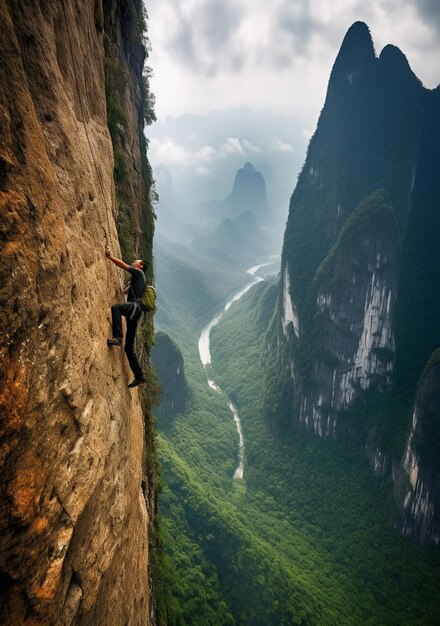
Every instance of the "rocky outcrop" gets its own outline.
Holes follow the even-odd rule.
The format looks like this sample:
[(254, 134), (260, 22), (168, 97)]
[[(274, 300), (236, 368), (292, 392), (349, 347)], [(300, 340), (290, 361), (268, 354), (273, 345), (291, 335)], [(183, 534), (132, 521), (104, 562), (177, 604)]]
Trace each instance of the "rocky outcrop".
[[(105, 83), (104, 16), (101, 3), (81, 0), (14, 2), (0, 1), (1, 58), (0, 101), (1, 308), (0, 453), (1, 482), (0, 621), (5, 624), (148, 624), (149, 616), (147, 509), (143, 487), (146, 469), (143, 414), (138, 394), (126, 388), (129, 375), (124, 354), (105, 346), (110, 327), (109, 306), (121, 297), (121, 273), (108, 265), (102, 251), (106, 240), (117, 255), (120, 251), (115, 222), (114, 153), (108, 127)], [(139, 115), (134, 121), (127, 112), (127, 136), (137, 137), (125, 175), (140, 189)], [(121, 29), (125, 3), (114, 2), (114, 29)], [(126, 42), (125, 59), (130, 55), (130, 42)]]
[(157, 373), (162, 391), (160, 402), (157, 408), (158, 415), (169, 417), (184, 411), (189, 392), (184, 369), (184, 362), (182, 354), (178, 347), (166, 333), (162, 332), (155, 333), (154, 346), (152, 352), (152, 362)]
[(440, 543), (440, 386), (440, 350), (436, 350), (425, 369), (420, 383), (412, 418), (412, 422), (402, 462), (398, 470), (396, 484), (397, 500), (401, 510), (396, 522), (396, 527), (405, 535), (418, 542), (428, 542)]

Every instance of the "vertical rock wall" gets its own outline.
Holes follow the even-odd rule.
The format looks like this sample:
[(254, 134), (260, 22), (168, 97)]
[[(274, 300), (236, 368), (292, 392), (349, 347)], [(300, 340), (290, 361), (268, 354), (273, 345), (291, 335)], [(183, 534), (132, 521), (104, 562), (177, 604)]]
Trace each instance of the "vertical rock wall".
[(359, 205), (345, 225), (329, 255), (319, 269), (314, 282), (315, 296), (314, 300), (315, 308), (311, 345), (313, 356), (313, 384), (303, 386), (298, 382), (296, 387), (301, 387), (298, 421), (321, 436), (335, 436), (337, 412), (349, 408), (358, 394), (371, 388), (386, 389), (390, 385), (395, 357), (395, 341), (393, 324), (399, 250), (399, 230), (394, 210), (389, 204), (387, 194), (378, 190)]
[(421, 379), (413, 414), (412, 423), (401, 465), (396, 471), (396, 483), (397, 501), (401, 509), (396, 521), (396, 527), (405, 535), (418, 542), (432, 542), (438, 545), (440, 541), (440, 379), (440, 349), (433, 353)]
[(0, 0), (0, 206), (1, 212), (0, 301), (1, 305), (0, 454), (1, 489), (0, 496), (0, 622), (6, 624), (147, 624), (149, 611), (147, 512), (141, 485), (144, 475), (144, 424), (138, 393), (127, 389), (129, 375), (124, 354), (105, 345), (110, 329), (109, 306), (121, 297), (121, 272), (108, 264), (102, 252), (106, 239), (116, 254), (120, 253), (114, 218), (113, 149), (108, 129), (105, 93), (103, 15), (101, 2), (84, 0)]

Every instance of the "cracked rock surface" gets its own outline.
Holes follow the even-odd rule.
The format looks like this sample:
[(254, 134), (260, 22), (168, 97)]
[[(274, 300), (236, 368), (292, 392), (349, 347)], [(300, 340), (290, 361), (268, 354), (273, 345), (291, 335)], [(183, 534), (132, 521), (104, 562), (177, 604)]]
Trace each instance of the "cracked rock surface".
[[(104, 258), (105, 234), (114, 254), (120, 253), (114, 220), (113, 152), (106, 119), (103, 41), (101, 3), (82, 0), (65, 0), (66, 18), (63, 14), (63, 3), (53, 0), (0, 1), (0, 210), (0, 300), (1, 304), (0, 455), (1, 488), (0, 495), (0, 624), (148, 624), (148, 516), (142, 491), (143, 419), (137, 392), (126, 389), (129, 376), (123, 351), (106, 347), (110, 326), (110, 304), (121, 298), (119, 274)], [(66, 26), (71, 38), (79, 86), (75, 80)]]

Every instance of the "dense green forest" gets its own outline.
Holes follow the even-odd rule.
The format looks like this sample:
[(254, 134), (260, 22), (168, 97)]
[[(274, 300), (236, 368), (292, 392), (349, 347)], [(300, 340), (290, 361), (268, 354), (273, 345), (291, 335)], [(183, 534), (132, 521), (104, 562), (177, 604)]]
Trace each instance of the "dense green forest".
[(389, 484), (375, 479), (357, 447), (304, 434), (286, 435), (284, 440), (274, 437), (261, 411), (264, 364), (261, 360), (265, 329), (274, 306), (275, 286), (262, 283), (236, 303), (212, 333), (213, 366), (210, 373), (239, 407), (245, 436), (245, 480), (233, 481), (232, 476), (237, 463), (238, 437), (224, 396), (209, 388), (197, 355), (197, 333), (188, 330), (185, 344), (194, 348), (183, 350), (192, 396), (184, 415), (160, 419), (160, 447), (164, 486), (159, 500), (162, 519), (162, 623), (167, 624), (356, 625), (398, 626), (435, 624), (440, 610), (439, 581), (440, 554), (433, 546), (418, 547), (401, 538), (392, 529), (393, 506), (389, 496)]

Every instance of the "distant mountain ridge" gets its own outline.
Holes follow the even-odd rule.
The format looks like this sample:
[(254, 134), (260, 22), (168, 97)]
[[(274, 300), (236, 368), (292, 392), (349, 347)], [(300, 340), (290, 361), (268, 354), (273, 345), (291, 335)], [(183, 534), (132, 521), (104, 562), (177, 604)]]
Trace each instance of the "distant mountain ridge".
[(162, 164), (155, 168), (156, 183), (156, 187), (158, 195), (157, 225), (157, 231), (171, 240), (180, 243), (188, 243), (194, 235), (194, 227), (190, 222), (188, 211), (180, 201), (174, 189), (172, 176), (170, 170)]
[[(192, 208), (212, 198), (223, 199), (230, 191), (233, 178), (237, 170), (248, 160), (265, 176), (266, 185), (270, 186), (269, 203), (273, 212), (285, 223), (288, 201), (291, 193), (289, 177), (299, 171), (306, 142), (302, 132), (302, 125), (293, 118), (279, 115), (268, 109), (261, 110), (243, 107), (224, 111), (213, 111), (206, 115), (182, 115), (175, 118), (169, 117), (154, 124), (149, 133), (152, 162), (163, 163), (172, 170), (175, 186), (183, 202)], [(170, 144), (188, 157), (184, 162), (173, 159), (173, 150), (160, 150), (160, 146)], [(209, 158), (204, 162), (203, 151), (209, 149)], [(232, 137), (236, 145), (227, 145)], [(201, 174), (199, 166), (204, 168)], [(154, 154), (159, 148), (159, 154)]]
[[(402, 510), (401, 530), (415, 540), (440, 541), (438, 478), (438, 470), (423, 471), (426, 464), (421, 444), (412, 439), (412, 467), (402, 458), (410, 443), (406, 434), (418, 430), (417, 419), (431, 432), (432, 446), (438, 446), (440, 411), (424, 418), (422, 409), (413, 412), (418, 382), (430, 356), (440, 345), (440, 174), (440, 89), (429, 91), (422, 86), (400, 49), (387, 45), (377, 58), (367, 25), (359, 21), (348, 30), (331, 73), (325, 103), (302, 170), (291, 200), (283, 247), (281, 277), (276, 318), (269, 331), (271, 357), (283, 382), (278, 381), (275, 391), (269, 375), (266, 407), (273, 427), (280, 431), (291, 427), (308, 429), (323, 437), (358, 437), (364, 443), (375, 473), (392, 475), (404, 485), (397, 500)], [(416, 422), (409, 431), (414, 413)]]

